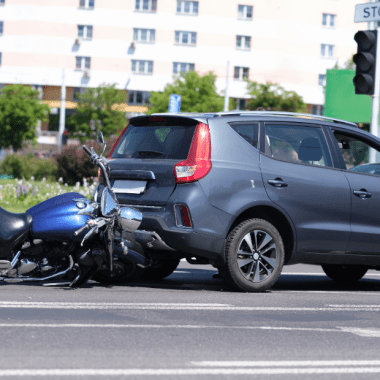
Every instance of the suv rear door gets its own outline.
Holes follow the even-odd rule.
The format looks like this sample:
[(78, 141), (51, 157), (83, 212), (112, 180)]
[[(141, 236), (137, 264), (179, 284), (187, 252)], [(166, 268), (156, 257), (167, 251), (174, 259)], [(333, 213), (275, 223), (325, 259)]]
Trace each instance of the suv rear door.
[(295, 226), (297, 237), (297, 252), (345, 252), (350, 234), (350, 193), (347, 179), (339, 169), (334, 169), (332, 159), (325, 136), (323, 128), (315, 124), (296, 123), (266, 122), (262, 132), (265, 139), (261, 145), (265, 146), (265, 155), (262, 155), (260, 165), (265, 188), (270, 199), (284, 210), (291, 218)]
[(194, 119), (182, 117), (169, 117), (145, 116), (132, 118), (129, 126), (120, 139), (112, 154), (110, 161), (111, 174), (110, 175), (111, 183), (120, 203), (140, 205), (164, 206), (176, 187), (174, 172), (174, 165), (180, 161), (187, 158), (195, 129), (198, 121)]

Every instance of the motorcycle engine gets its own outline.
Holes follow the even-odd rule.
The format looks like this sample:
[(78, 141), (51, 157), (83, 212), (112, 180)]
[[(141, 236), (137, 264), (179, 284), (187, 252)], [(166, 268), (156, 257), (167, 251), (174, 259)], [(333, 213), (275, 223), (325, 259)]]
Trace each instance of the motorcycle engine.
[(39, 268), (38, 263), (32, 258), (24, 258), (20, 260), (18, 269), (18, 273), (23, 276), (28, 276), (33, 274), (37, 272)]

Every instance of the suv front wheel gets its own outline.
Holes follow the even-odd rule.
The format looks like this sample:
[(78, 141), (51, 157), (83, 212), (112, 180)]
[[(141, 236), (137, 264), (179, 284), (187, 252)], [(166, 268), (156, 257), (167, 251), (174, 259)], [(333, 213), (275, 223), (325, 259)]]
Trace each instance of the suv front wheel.
[(267, 221), (260, 219), (251, 219), (243, 222), (233, 229), (228, 235), (225, 248), (226, 262), (224, 266), (219, 268), (220, 273), (222, 278), (227, 281), (237, 290), (247, 292), (258, 292), (267, 290), (274, 285), (281, 273), (284, 263), (284, 248), (281, 236), (275, 227)]

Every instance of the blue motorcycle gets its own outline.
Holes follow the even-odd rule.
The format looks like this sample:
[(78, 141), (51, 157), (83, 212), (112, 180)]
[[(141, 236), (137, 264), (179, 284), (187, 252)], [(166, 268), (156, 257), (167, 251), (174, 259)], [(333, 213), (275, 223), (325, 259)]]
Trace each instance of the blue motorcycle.
[(93, 195), (94, 200), (84, 198), (81, 194), (73, 192), (56, 196), (37, 205), (20, 214), (12, 213), (0, 208), (0, 269), (0, 280), (7, 283), (36, 281), (48, 285), (67, 285), (78, 288), (92, 278), (97, 281), (109, 283), (123, 283), (130, 279), (131, 266), (144, 268), (150, 266), (150, 261), (132, 240), (123, 239), (123, 234), (132, 233), (140, 226), (143, 214), (131, 208), (120, 206), (110, 184), (109, 177), (108, 160), (103, 156), (106, 146), (102, 133), (98, 132), (98, 143), (104, 146), (102, 154), (98, 155), (84, 145), (83, 149), (90, 155), (91, 162), (100, 167), (105, 185), (99, 195), (99, 185)]

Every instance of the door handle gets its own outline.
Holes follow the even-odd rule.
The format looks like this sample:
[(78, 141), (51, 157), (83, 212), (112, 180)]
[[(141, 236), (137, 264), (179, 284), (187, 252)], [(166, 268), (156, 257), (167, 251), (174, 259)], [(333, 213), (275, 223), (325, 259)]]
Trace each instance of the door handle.
[(372, 194), (368, 192), (364, 189), (362, 189), (358, 191), (357, 190), (353, 192), (354, 194), (355, 195), (362, 199), (364, 199), (372, 197)]
[(277, 178), (273, 180), (268, 180), (268, 183), (273, 186), (277, 188), (281, 188), (289, 186), (288, 185), (288, 183), (284, 182), (281, 178)]

